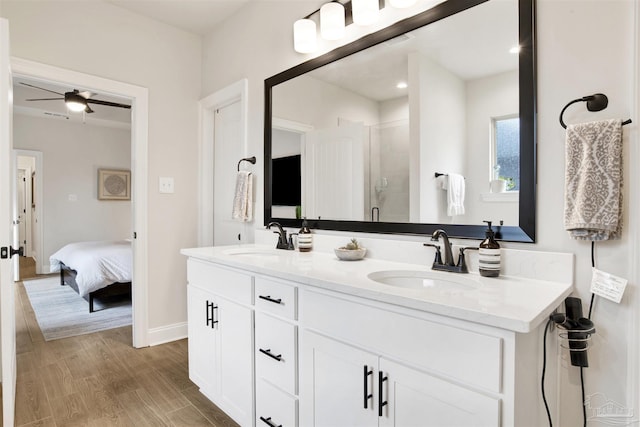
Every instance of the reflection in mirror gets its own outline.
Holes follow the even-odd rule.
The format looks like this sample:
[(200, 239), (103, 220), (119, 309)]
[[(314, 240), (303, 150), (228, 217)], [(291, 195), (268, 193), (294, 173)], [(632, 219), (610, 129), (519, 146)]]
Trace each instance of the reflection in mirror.
[[(521, 143), (533, 143), (531, 135), (521, 139), (521, 91), (517, 0), (493, 0), (478, 5), (283, 81), (271, 86), (271, 127), (268, 131), (271, 141), (271, 199), (265, 196), (265, 204), (271, 203), (270, 217), (279, 219), (307, 217), (331, 222), (327, 228), (336, 228), (334, 223), (451, 224), (479, 224), (488, 219), (517, 229), (522, 222), (520, 201), (521, 181), (525, 186), (523, 197), (532, 198), (530, 176), (521, 177), (520, 164), (534, 160), (520, 158)], [(519, 240), (533, 239), (532, 228), (529, 235)], [(469, 237), (464, 231), (450, 234)], [(375, 225), (367, 227), (367, 231), (377, 231)], [(383, 231), (400, 231), (386, 226)]]

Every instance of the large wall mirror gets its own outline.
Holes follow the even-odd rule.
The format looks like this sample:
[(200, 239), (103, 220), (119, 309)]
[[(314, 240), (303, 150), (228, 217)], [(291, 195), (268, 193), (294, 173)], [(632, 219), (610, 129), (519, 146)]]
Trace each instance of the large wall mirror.
[[(463, 238), (484, 238), (484, 219), (496, 224), (499, 238), (506, 241), (535, 242), (535, 89), (534, 0), (447, 0), (426, 11), (265, 80), (265, 224), (275, 220), (286, 226), (300, 226), (302, 216), (308, 218), (311, 228), (361, 232), (428, 234), (441, 227), (451, 236)], [(464, 190), (464, 203), (460, 204), (460, 192)]]

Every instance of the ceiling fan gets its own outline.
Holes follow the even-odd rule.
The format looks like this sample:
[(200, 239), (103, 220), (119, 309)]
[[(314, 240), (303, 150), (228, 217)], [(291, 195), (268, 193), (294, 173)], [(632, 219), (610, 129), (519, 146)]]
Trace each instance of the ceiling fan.
[(27, 99), (25, 101), (40, 101), (63, 100), (70, 111), (77, 112), (93, 113), (94, 111), (90, 108), (89, 104), (93, 104), (130, 109), (132, 109), (130, 105), (123, 104), (112, 102), (99, 100), (90, 98), (91, 94), (90, 92), (81, 92), (76, 89), (64, 93), (64, 94), (30, 84), (21, 82), (22, 85), (49, 92), (50, 92), (63, 97), (59, 98), (49, 98)]

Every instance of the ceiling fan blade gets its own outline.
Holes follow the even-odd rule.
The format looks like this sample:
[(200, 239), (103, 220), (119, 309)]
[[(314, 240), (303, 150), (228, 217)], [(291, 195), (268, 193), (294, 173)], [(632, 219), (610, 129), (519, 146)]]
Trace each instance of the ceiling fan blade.
[(22, 85), (37, 89), (42, 90), (56, 94), (62, 96), (63, 94), (48, 89), (42, 88), (37, 86), (22, 82), (19, 83), (22, 84)]
[(109, 106), (122, 108), (131, 109), (131, 106), (124, 104), (117, 103), (99, 100), (93, 99), (87, 99), (86, 102), (95, 104)]
[(27, 99), (24, 101), (40, 101), (57, 100), (63, 100), (66, 98), (42, 98), (40, 99)]

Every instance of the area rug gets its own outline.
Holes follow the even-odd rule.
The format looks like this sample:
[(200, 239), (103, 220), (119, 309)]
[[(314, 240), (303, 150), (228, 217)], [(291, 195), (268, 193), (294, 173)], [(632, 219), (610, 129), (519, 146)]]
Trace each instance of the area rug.
[(61, 286), (59, 276), (31, 280), (27, 280), (23, 282), (38, 323), (46, 341), (81, 335), (128, 325), (132, 323), (131, 301), (129, 297), (112, 297), (94, 301), (94, 312), (89, 314), (89, 303), (68, 286)]

